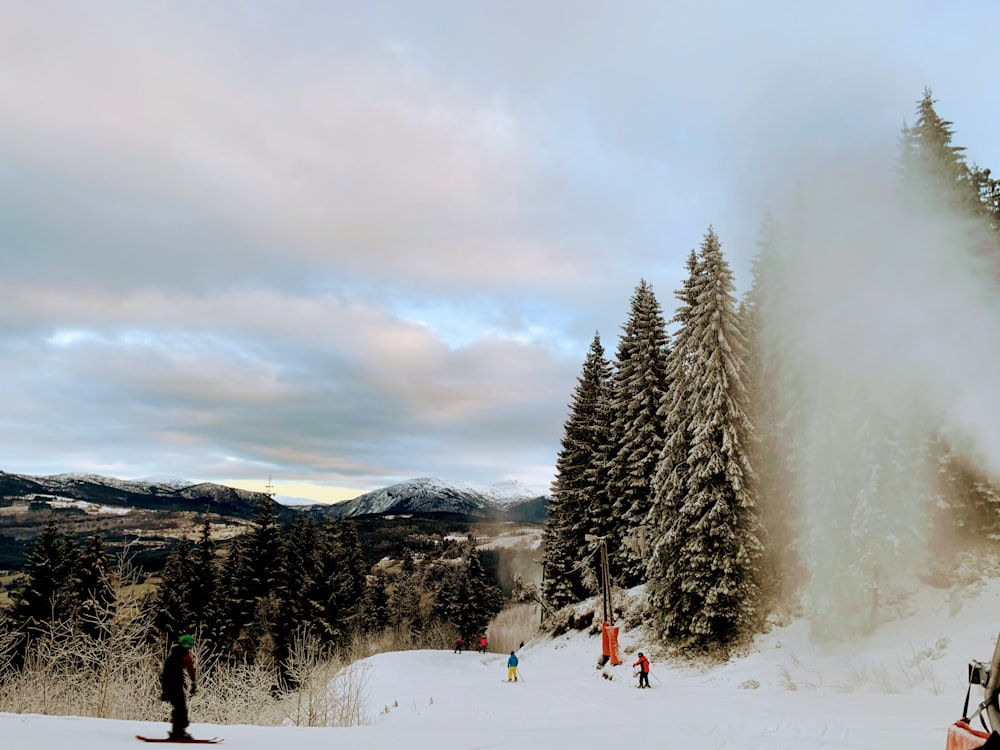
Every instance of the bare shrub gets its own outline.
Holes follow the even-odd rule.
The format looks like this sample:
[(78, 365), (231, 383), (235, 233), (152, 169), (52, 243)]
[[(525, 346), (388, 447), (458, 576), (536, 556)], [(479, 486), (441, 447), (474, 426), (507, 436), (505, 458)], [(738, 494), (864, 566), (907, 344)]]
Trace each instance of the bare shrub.
[(330, 655), (315, 636), (307, 632), (300, 632), (295, 638), (284, 666), (285, 672), (296, 689), (280, 703), (284, 714), (282, 722), (302, 726), (357, 726), (372, 723), (368, 713), (368, 683), (369, 665), (356, 662), (346, 664), (339, 658)]
[(487, 628), (488, 647), (490, 651), (501, 653), (507, 653), (518, 648), (520, 643), (527, 640), (537, 632), (539, 627), (540, 607), (536, 604), (520, 603), (507, 606), (496, 616)]

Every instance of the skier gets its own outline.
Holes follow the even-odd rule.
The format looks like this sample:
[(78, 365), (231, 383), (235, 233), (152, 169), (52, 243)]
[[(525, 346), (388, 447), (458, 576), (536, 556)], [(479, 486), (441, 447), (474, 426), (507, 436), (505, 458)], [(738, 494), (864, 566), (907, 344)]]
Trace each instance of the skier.
[(193, 739), (187, 731), (189, 719), (185, 693), (185, 671), (190, 678), (191, 683), (190, 692), (192, 696), (197, 693), (196, 672), (194, 663), (190, 650), (196, 641), (192, 635), (181, 635), (165, 660), (161, 674), (161, 700), (169, 702), (172, 706), (171, 720), (172, 727), (168, 737), (173, 740), (188, 740)]
[(463, 641), (461, 636), (457, 636), (454, 646), (454, 653), (462, 654), (463, 646)]
[(638, 652), (638, 660), (633, 665), (634, 669), (637, 665), (639, 669), (638, 673), (639, 681), (638, 687), (641, 688), (645, 687), (649, 689), (650, 685), (648, 680), (649, 666), (649, 662), (642, 652)]
[(487, 650), (488, 641), (485, 635), (480, 639), (479, 648), (480, 653), (485, 654)]
[(518, 659), (514, 651), (512, 649), (507, 663), (508, 671), (508, 682), (512, 681), (518, 681), (517, 671)]

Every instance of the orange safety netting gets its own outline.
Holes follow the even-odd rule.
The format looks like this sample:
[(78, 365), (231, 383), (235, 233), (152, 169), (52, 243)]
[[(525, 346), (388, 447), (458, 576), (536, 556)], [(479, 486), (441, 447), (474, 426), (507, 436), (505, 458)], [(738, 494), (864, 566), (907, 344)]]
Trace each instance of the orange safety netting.
[(602, 625), (602, 655), (608, 657), (612, 665), (618, 665), (622, 663), (619, 657), (618, 650), (618, 639), (619, 627), (613, 627), (605, 621)]

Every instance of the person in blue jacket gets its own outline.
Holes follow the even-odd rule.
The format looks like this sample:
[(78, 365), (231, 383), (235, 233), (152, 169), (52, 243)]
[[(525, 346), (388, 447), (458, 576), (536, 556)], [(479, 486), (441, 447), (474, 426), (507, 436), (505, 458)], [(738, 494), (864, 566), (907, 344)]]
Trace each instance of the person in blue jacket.
[(512, 650), (508, 659), (507, 665), (508, 669), (508, 681), (518, 681), (517, 671), (518, 659), (514, 651)]

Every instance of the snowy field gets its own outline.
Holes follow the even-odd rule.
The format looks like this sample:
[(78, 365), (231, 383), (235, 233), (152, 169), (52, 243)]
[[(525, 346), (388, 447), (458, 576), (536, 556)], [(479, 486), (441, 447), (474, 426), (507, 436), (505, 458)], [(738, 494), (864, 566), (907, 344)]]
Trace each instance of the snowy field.
[[(601, 640), (581, 633), (531, 639), (520, 652), (522, 682), (506, 684), (506, 654), (454, 653), (450, 649), (382, 654), (367, 660), (370, 725), (345, 729), (206, 725), (195, 722), (191, 728), (196, 737), (224, 736), (224, 748), (267, 750), (431, 748), (435, 750), (585, 748), (780, 749), (943, 750), (947, 726), (960, 716), (970, 659), (990, 660), (1000, 624), (1000, 584), (981, 580), (962, 588), (938, 589), (916, 585), (902, 619), (882, 625), (874, 635), (829, 649), (810, 644), (805, 623), (797, 622), (762, 637), (753, 653), (708, 671), (675, 667), (653, 660), (651, 690), (637, 690), (631, 667), (637, 650), (651, 651), (632, 632), (621, 635), (625, 664), (607, 670), (608, 680), (596, 667)], [(4, 750), (43, 749), (104, 750), (141, 747), (133, 735), (165, 736), (167, 724), (102, 720), (87, 718), (0, 714), (0, 735)]]

